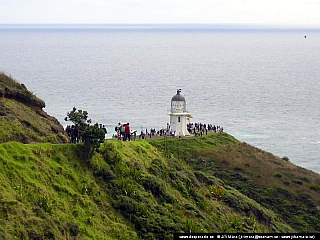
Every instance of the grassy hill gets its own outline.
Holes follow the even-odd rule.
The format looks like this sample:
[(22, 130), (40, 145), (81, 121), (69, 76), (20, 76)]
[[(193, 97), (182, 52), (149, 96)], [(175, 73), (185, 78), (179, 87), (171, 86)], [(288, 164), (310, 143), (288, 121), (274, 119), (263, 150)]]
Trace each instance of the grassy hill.
[(166, 142), (168, 149), (164, 148), (165, 140), (126, 142), (108, 142), (102, 145), (92, 159), (83, 159), (83, 145), (53, 144), (40, 144), (26, 145), (12, 142), (0, 144), (0, 238), (15, 239), (66, 239), (73, 236), (77, 239), (171, 239), (175, 232), (319, 232), (320, 220), (318, 207), (320, 198), (319, 187), (319, 175), (296, 166), (286, 161), (241, 142), (226, 134), (215, 134), (200, 138), (170, 139)]
[[(320, 202), (320, 179), (318, 174), (290, 163), (289, 159), (277, 157), (269, 153), (241, 142), (228, 135), (214, 135), (208, 137), (183, 139), (179, 141), (173, 139), (166, 141), (167, 149), (164, 149), (164, 144), (159, 141), (154, 141), (150, 143), (160, 149), (161, 148), (185, 161), (194, 171), (201, 171), (210, 176), (214, 176), (222, 180), (224, 184), (234, 187), (238, 191), (259, 203), (263, 206), (274, 211), (296, 231), (303, 232), (320, 231), (320, 214), (319, 210)], [(238, 204), (237, 209), (247, 211)], [(234, 205), (231, 201), (228, 204)]]
[(65, 134), (61, 125), (55, 118), (50, 116), (41, 109), (45, 107), (45, 102), (38, 98), (25, 87), (25, 85), (19, 83), (2, 73), (0, 77), (0, 143), (11, 141), (16, 141), (26, 143), (42, 142), (61, 143), (67, 142), (68, 138)]

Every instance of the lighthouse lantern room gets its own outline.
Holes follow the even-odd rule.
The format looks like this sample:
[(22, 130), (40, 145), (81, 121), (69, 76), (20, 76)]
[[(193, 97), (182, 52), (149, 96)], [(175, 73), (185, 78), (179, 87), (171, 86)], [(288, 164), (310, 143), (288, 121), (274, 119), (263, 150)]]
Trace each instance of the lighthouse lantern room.
[(183, 136), (190, 135), (187, 129), (187, 120), (188, 122), (190, 115), (191, 117), (190, 113), (187, 112), (186, 107), (186, 101), (184, 97), (179, 93), (181, 93), (181, 89), (177, 89), (177, 94), (172, 97), (171, 102), (171, 110), (169, 113), (170, 117), (170, 121), (171, 131), (173, 132), (175, 136)]

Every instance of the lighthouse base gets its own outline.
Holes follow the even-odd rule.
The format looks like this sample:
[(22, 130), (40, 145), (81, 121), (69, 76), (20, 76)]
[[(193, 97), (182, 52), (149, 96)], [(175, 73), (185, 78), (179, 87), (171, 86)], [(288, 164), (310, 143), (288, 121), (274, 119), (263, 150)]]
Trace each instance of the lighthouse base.
[(171, 132), (173, 132), (174, 136), (186, 136), (190, 135), (187, 129), (187, 119), (190, 114), (188, 113), (171, 113), (173, 112), (169, 113), (170, 117), (170, 122)]

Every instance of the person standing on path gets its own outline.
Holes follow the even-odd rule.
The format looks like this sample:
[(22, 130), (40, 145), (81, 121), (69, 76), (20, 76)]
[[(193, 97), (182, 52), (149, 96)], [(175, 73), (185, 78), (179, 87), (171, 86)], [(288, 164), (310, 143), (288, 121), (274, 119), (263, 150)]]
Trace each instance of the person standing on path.
[(125, 130), (126, 140), (127, 138), (129, 142), (131, 140), (130, 137), (131, 139), (130, 131), (130, 127), (128, 122), (125, 126)]

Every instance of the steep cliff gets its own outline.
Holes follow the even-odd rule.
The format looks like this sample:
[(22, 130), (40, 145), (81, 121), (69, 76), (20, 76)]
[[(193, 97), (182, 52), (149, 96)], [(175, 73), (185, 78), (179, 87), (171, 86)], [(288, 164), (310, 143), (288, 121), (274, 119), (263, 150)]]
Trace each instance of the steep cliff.
[(25, 143), (45, 142), (58, 143), (62, 143), (67, 142), (68, 139), (64, 132), (63, 128), (60, 124), (57, 119), (48, 115), (43, 109), (45, 106), (45, 102), (37, 97), (26, 88), (24, 84), (20, 84), (11, 78), (2, 73), (0, 76), (0, 143), (11, 141), (15, 141)]

